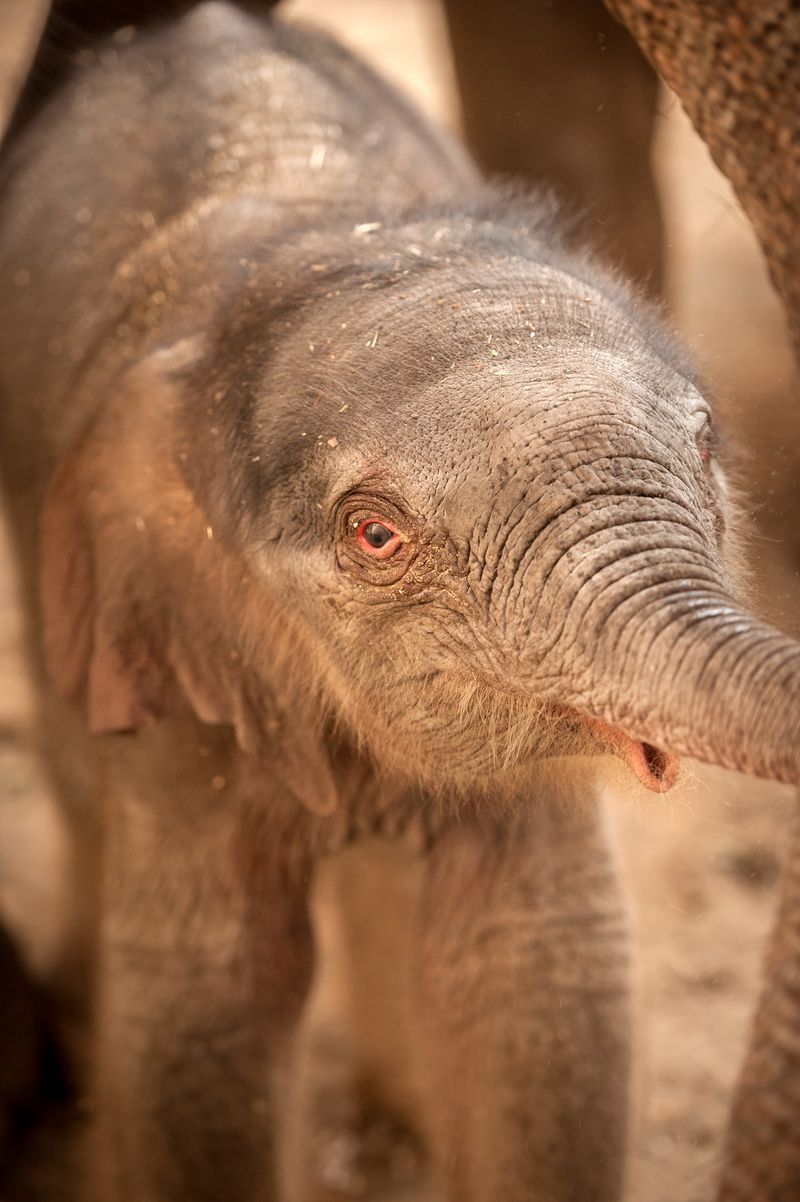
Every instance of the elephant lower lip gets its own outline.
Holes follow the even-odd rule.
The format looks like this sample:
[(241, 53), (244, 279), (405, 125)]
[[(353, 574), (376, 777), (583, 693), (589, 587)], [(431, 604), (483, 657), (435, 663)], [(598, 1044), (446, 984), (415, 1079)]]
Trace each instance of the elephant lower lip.
[(643, 785), (652, 791), (660, 793), (668, 791), (676, 782), (679, 772), (679, 762), (676, 757), (646, 742), (641, 742), (633, 739), (617, 727), (598, 719), (589, 718), (584, 721), (595, 737), (613, 753), (625, 761)]

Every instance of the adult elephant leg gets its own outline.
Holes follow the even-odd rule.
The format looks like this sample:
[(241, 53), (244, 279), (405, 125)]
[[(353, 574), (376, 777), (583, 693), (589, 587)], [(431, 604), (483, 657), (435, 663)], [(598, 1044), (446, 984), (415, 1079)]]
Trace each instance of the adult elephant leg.
[(627, 917), (599, 808), (577, 808), (545, 789), (511, 817), (499, 817), (490, 831), (488, 819), (453, 821), (433, 848), (424, 906), (420, 975), (423, 1062), (426, 1066), (433, 1155), (449, 1202), (617, 1202), (622, 1195), (630, 1108), (630, 1013)]
[(263, 794), (248, 804), (237, 791), (235, 752), (229, 759), (217, 754), (231, 732), (209, 729), (197, 740), (197, 774), (187, 772), (188, 757), (178, 758), (172, 775), (159, 755), (181, 745), (180, 732), (155, 728), (136, 737), (138, 742), (160, 743), (154, 769), (145, 764), (139, 778), (129, 762), (124, 776), (137, 787), (113, 797), (109, 809), (99, 987), (96, 1084), (97, 1143), (91, 1161), (99, 1179), (91, 1183), (102, 1202), (275, 1202), (275, 1134), (283, 1107), (277, 1084), (285, 1081), (285, 1064), (311, 975), (311, 938), (305, 910), (304, 868), (300, 864), (296, 883), (279, 863), (268, 827), (277, 806), (264, 806)]
[(468, 141), (485, 170), (552, 186), (563, 199), (585, 214), (584, 231), (592, 244), (655, 292), (661, 288), (663, 272), (663, 233), (659, 200), (650, 164), (650, 146), (657, 103), (657, 78), (626, 31), (607, 14), (600, 0), (560, 0), (556, 5), (528, 4), (518, 0), (498, 0), (489, 7), (480, 0), (444, 0)]
[(783, 891), (769, 954), (762, 995), (744, 1068), (737, 1088), (728, 1133), (719, 1197), (720, 1202), (796, 1202), (800, 1195), (800, 1141), (796, 1138), (800, 1119), (800, 813), (795, 818), (794, 838), (783, 884)]

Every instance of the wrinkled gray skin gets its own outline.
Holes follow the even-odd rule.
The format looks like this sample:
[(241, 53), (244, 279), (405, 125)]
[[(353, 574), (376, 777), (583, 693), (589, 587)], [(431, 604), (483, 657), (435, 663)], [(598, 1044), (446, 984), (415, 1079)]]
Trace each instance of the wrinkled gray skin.
[[(420, 1165), (450, 1202), (607, 1201), (622, 1195), (630, 1071), (626, 917), (604, 831), (601, 792), (613, 746), (652, 789), (667, 787), (680, 754), (780, 780), (797, 780), (799, 649), (737, 606), (722, 555), (727, 507), (709, 429), (707, 402), (673, 343), (623, 289), (563, 249), (547, 215), (484, 189), (468, 163), (354, 60), (325, 39), (207, 3), (177, 22), (92, 55), (10, 150), (0, 207), (0, 376), (3, 471), (31, 614), (31, 654), (41, 681), (43, 740), (76, 837), (73, 935), (58, 982), (68, 1027), (85, 1025), (73, 1053), (89, 1080), (97, 1115), (81, 1196), (112, 1202), (377, 1196), (358, 1169), (358, 1141), (376, 1111), (412, 1138)], [(307, 890), (320, 858), (369, 834), (397, 842), (422, 865), (418, 928), (410, 963), (420, 1087), (413, 1105), (362, 1066), (359, 1104), (331, 1106), (292, 1065), (291, 1046), (314, 968)], [(379, 560), (359, 540), (366, 518), (398, 531), (397, 553)]]

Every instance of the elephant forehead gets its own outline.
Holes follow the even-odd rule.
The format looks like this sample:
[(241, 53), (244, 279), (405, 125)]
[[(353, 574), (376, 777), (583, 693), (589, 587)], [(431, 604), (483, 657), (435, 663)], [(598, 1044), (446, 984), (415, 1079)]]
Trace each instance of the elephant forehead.
[(637, 371), (627, 358), (590, 348), (579, 355), (566, 346), (524, 363), (498, 360), (502, 367), (491, 378), (477, 381), (461, 376), (437, 382), (415, 408), (415, 420), (397, 429), (396, 451), (403, 474), (414, 481), (420, 505), (434, 505), (452, 515), (463, 506), (472, 512), (479, 501), (510, 487), (523, 487), (533, 492), (563, 480), (573, 488), (599, 463), (605, 463), (605, 476), (626, 476), (631, 486), (638, 470), (645, 477), (659, 467), (679, 473), (707, 411), (705, 400), (692, 384), (671, 372), (658, 381)]

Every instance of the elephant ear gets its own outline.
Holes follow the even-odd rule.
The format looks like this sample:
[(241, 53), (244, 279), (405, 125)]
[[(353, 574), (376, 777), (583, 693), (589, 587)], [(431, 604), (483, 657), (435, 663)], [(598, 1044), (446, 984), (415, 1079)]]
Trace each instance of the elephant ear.
[[(39, 517), (40, 596), (45, 662), (54, 685), (62, 696), (85, 703), (89, 729), (98, 734), (133, 730), (171, 715), (193, 711), (201, 722), (232, 725), (242, 751), (259, 759), (308, 809), (322, 816), (336, 809), (337, 793), (332, 767), (318, 719), (309, 713), (287, 712), (269, 684), (270, 663), (248, 665), (239, 648), (244, 641), (236, 607), (222, 601), (238, 589), (227, 587), (234, 576), (240, 592), (247, 571), (232, 553), (207, 537), (206, 524), (190, 500), (179, 508), (182, 516), (161, 527), (136, 513), (133, 491), (119, 503), (125, 472), (112, 484), (94, 469), (103, 458), (103, 449), (83, 446), (62, 463), (53, 476)], [(269, 655), (269, 637), (260, 639)], [(152, 478), (165, 479), (159, 470)]]
[(126, 553), (94, 509), (95, 496), (90, 482), (82, 471), (83, 452), (78, 451), (56, 470), (47, 492), (40, 517), (39, 542), (41, 608), (45, 661), (51, 678), (62, 697), (84, 696), (89, 727), (95, 733), (129, 730), (160, 717), (172, 707), (174, 687), (166, 664), (158, 652), (164, 617), (156, 611), (141, 612), (140, 597), (128, 595), (124, 578), (114, 569), (122, 566)]

